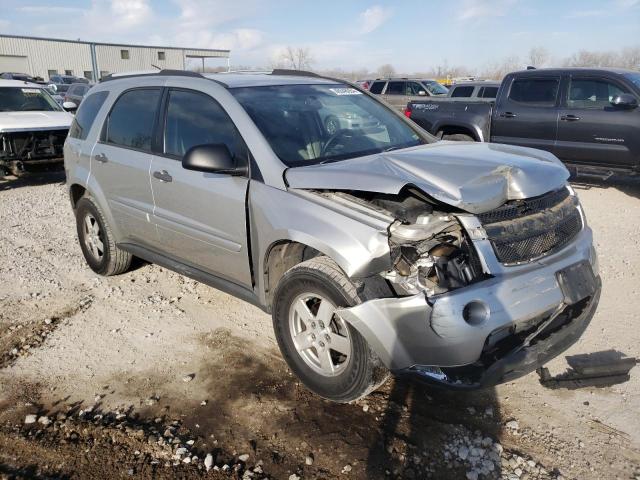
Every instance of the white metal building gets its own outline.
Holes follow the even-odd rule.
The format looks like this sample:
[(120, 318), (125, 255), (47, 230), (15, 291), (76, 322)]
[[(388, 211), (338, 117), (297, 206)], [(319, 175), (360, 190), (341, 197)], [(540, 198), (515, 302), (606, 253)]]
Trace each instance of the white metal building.
[(181, 48), (175, 47), (117, 44), (9, 35), (0, 35), (0, 72), (13, 72), (24, 73), (48, 80), (51, 75), (64, 74), (87, 78), (91, 80), (98, 79), (107, 74), (121, 72), (153, 69), (155, 65), (161, 69), (185, 69), (187, 59), (192, 58), (202, 59), (204, 65), (204, 58), (220, 58), (229, 60), (230, 50)]

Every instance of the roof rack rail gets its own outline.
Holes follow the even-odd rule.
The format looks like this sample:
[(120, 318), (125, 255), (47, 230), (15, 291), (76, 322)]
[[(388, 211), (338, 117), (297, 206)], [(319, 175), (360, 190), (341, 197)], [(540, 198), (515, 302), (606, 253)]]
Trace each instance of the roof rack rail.
[(313, 72), (301, 70), (287, 69), (274, 69), (271, 71), (271, 75), (279, 75), (294, 76), (317, 77), (321, 77), (321, 76)]
[(115, 73), (109, 74), (101, 78), (100, 82), (110, 81), (112, 80), (136, 77), (142, 76), (155, 75), (178, 76), (197, 77), (204, 78), (200, 73), (192, 71), (182, 70), (164, 69), (159, 71), (155, 70), (132, 72)]

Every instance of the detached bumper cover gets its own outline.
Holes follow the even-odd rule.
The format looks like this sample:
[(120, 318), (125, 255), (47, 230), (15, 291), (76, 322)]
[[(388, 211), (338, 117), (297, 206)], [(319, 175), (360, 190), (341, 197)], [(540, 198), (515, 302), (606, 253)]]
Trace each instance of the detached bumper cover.
[[(493, 278), (427, 300), (423, 294), (402, 298), (387, 298), (371, 300), (350, 308), (340, 309), (337, 313), (357, 329), (388, 368), (397, 374), (409, 372), (434, 379), (428, 372), (441, 372), (439, 368), (469, 367), (483, 363), (484, 367), (476, 386), (488, 385), (526, 374), (568, 348), (582, 333), (592, 317), (598, 302), (601, 286), (597, 270), (597, 260), (592, 245), (592, 231), (586, 226), (572, 243), (559, 252), (529, 264), (505, 269)], [(568, 311), (567, 315), (580, 315), (576, 318), (567, 319), (566, 314), (562, 327), (541, 341), (531, 342), (531, 346), (518, 345), (518, 339), (522, 340), (565, 305), (569, 306), (576, 301), (566, 296), (558, 281), (558, 273), (578, 263), (590, 265), (596, 282), (585, 306), (578, 314), (576, 309)], [(463, 317), (464, 308), (471, 301), (484, 303), (489, 311), (489, 317), (478, 325), (468, 324)], [(438, 373), (434, 376), (448, 382), (450, 376)], [(492, 362), (487, 361), (487, 353), (492, 350)]]

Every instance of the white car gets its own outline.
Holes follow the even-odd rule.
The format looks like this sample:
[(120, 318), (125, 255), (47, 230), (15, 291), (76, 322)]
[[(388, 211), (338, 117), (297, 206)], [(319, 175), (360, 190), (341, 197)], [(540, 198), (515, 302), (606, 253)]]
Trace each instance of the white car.
[[(0, 80), (0, 174), (11, 172), (17, 174), (42, 166), (63, 162), (63, 145), (74, 117), (55, 101), (45, 86), (18, 80)], [(71, 110), (75, 108), (75, 104), (64, 105)]]

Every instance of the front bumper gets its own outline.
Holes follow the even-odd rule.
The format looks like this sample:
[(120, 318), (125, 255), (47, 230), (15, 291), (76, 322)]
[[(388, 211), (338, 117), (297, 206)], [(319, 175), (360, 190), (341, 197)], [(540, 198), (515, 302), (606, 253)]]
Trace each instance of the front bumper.
[[(395, 373), (408, 373), (450, 384), (461, 384), (457, 379), (464, 372), (466, 386), (487, 386), (528, 373), (568, 348), (583, 332), (593, 315), (598, 302), (601, 286), (597, 270), (597, 260), (592, 245), (592, 231), (586, 226), (570, 245), (560, 251), (529, 264), (493, 270), (494, 277), (454, 291), (427, 299), (422, 293), (410, 297), (375, 299), (350, 308), (340, 309), (337, 313), (359, 331), (386, 366)], [(563, 306), (571, 306), (576, 300), (566, 298), (557, 278), (558, 272), (572, 265), (585, 261), (590, 264), (596, 281), (594, 290), (586, 301), (587, 306), (543, 341), (533, 342), (531, 346), (518, 345), (518, 338), (523, 339)], [(463, 319), (463, 308), (471, 301), (482, 302), (490, 313), (485, 321), (474, 326)], [(489, 362), (485, 356), (493, 342), (502, 338), (513, 339), (512, 349), (504, 348)], [(472, 373), (466, 374), (465, 369), (453, 367), (465, 367)]]

